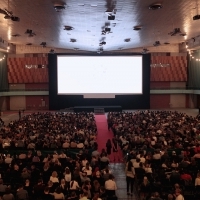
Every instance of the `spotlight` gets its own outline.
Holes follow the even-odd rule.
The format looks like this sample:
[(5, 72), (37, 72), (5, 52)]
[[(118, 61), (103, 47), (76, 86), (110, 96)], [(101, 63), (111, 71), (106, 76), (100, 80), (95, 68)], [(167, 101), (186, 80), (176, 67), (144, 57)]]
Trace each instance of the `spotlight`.
[(44, 46), (42, 47), (45, 48), (47, 44), (45, 43), (47, 42), (42, 42), (40, 45)]
[(199, 20), (200, 19), (200, 15), (195, 15), (193, 18), (193, 20)]
[(54, 48), (53, 50), (52, 48), (49, 52), (49, 53), (54, 54), (55, 52)]

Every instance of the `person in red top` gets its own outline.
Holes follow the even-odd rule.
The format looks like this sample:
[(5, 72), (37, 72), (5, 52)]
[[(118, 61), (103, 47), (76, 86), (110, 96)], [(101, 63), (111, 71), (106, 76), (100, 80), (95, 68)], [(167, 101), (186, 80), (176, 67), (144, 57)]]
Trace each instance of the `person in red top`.
[(192, 178), (190, 174), (184, 171), (181, 173), (180, 179), (186, 181), (192, 181)]

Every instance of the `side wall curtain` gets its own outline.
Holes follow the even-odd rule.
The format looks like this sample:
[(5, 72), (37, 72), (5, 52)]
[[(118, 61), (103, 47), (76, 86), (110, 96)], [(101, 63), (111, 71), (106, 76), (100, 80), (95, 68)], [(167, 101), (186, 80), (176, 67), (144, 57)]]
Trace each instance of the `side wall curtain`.
[[(0, 91), (3, 91), (8, 90), (8, 77), (7, 62), (7, 55), (4, 53), (0, 52)], [(3, 59), (2, 59), (4, 56), (5, 54), (5, 58)]]
[(189, 88), (200, 89), (200, 50), (195, 51), (190, 57), (189, 55), (188, 70), (188, 86)]

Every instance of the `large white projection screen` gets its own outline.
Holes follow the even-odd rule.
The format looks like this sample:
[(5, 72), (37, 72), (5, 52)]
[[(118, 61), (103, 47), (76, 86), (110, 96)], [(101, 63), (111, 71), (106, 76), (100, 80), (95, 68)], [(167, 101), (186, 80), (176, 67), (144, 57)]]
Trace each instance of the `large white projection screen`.
[(84, 95), (84, 97), (98, 98), (105, 97), (111, 98), (118, 94), (142, 94), (142, 56), (57, 56), (57, 90), (59, 95)]

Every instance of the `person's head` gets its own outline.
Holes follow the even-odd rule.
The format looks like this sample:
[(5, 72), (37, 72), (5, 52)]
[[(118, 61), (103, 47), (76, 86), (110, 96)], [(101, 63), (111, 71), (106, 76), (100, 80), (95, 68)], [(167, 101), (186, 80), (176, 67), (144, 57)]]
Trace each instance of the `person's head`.
[(74, 191), (71, 192), (71, 197), (76, 197), (76, 192)]
[(19, 184), (18, 189), (23, 189), (23, 185), (21, 184)]
[(173, 200), (174, 198), (172, 194), (169, 194), (168, 196), (168, 200)]
[(97, 177), (101, 177), (101, 174), (99, 170), (98, 171), (97, 170), (95, 174), (96, 176)]
[(178, 196), (181, 194), (181, 190), (180, 189), (176, 189), (175, 191), (175, 195)]
[(65, 179), (61, 179), (61, 184), (65, 185), (63, 184), (65, 184)]
[(100, 193), (105, 193), (105, 191), (106, 191), (104, 186), (101, 186), (100, 189)]
[(160, 196), (158, 192), (155, 192), (154, 195), (155, 198), (159, 198)]
[(87, 172), (83, 172), (82, 175), (83, 177), (87, 177)]
[(10, 194), (11, 192), (11, 190), (8, 186), (5, 190), (5, 194)]
[(56, 193), (60, 194), (61, 192), (61, 188), (59, 186), (55, 191)]
[(23, 168), (22, 172), (25, 173), (27, 172), (27, 168)]
[(16, 163), (14, 166), (14, 170), (18, 171), (19, 169), (19, 167)]
[(31, 166), (32, 171), (33, 170), (35, 169), (35, 165), (33, 163)]
[(143, 182), (145, 184), (149, 183), (148, 182), (148, 178), (145, 176), (144, 175)]
[(41, 179), (38, 180), (38, 185), (39, 185), (43, 184), (43, 180)]
[(49, 187), (45, 187), (44, 192), (44, 193), (48, 194), (49, 192)]
[(82, 197), (88, 197), (88, 192), (86, 191), (84, 191), (82, 195)]
[(95, 193), (93, 199), (91, 200), (98, 200), (99, 198), (99, 193)]
[(177, 183), (174, 185), (175, 189), (180, 189), (180, 185)]
[(114, 177), (111, 173), (109, 176), (110, 181), (111, 180), (115, 179), (114, 178)]
[(58, 176), (57, 172), (55, 171), (52, 172), (52, 177), (54, 177), (54, 178)]
[(68, 174), (70, 174), (70, 171), (68, 167), (65, 168), (65, 173)]

